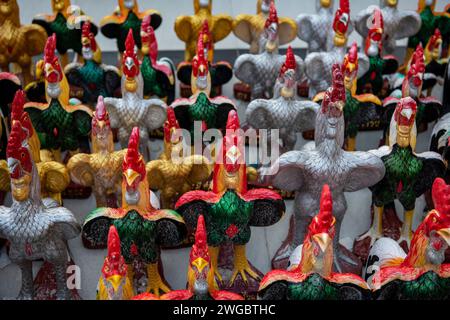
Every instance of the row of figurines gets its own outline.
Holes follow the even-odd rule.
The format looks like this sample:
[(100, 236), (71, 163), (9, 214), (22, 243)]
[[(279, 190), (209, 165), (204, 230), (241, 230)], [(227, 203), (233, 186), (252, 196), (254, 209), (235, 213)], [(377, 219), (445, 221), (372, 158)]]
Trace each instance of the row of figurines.
[[(345, 127), (344, 113), (348, 98), (342, 66), (335, 64), (332, 71), (332, 86), (325, 92), (315, 120), (315, 144), (302, 150), (285, 152), (269, 167), (260, 167), (256, 184), (295, 192), (295, 232), (281, 256), (285, 259), (293, 253), (299, 257), (297, 246), (303, 243), (300, 262), (289, 271), (277, 271), (264, 278), (246, 258), (246, 245), (250, 239), (252, 226), (269, 226), (279, 221), (285, 212), (285, 204), (280, 194), (271, 189), (249, 188), (243, 138), (236, 110), (227, 113), (226, 132), (213, 164), (200, 156), (184, 157), (180, 163), (163, 157), (153, 163), (156, 170), (148, 174), (152, 162), (146, 164), (140, 151), (140, 137), (148, 133), (144, 128), (134, 127), (129, 136), (127, 150), (113, 152), (112, 121), (101, 99), (92, 121), (93, 154), (78, 154), (71, 157), (74, 175), (94, 186), (99, 195), (107, 193), (116, 181), (111, 175), (121, 177), (122, 202), (120, 207), (99, 207), (86, 216), (82, 230), (71, 212), (50, 199), (42, 200), (41, 184), (49, 188), (60, 183), (59, 175), (55, 171), (46, 171), (51, 164), (35, 161), (39, 153), (38, 143), (46, 139), (45, 135), (37, 133), (33, 127), (48, 125), (53, 115), (66, 108), (41, 106), (42, 117), (40, 122), (32, 123), (33, 114), (26, 109), (24, 92), (18, 91), (13, 102), (11, 131), (8, 140), (5, 165), (9, 172), (13, 203), (10, 208), (1, 207), (0, 236), (10, 241), (10, 259), (19, 265), (22, 271), (21, 297), (33, 298), (33, 280), (30, 261), (42, 258), (54, 264), (57, 298), (66, 298), (69, 294), (66, 284), (66, 241), (82, 234), (84, 245), (94, 248), (106, 247), (108, 227), (113, 224), (120, 239), (120, 254), (116, 243), (105, 263), (99, 285), (99, 298), (122, 296), (126, 281), (143, 274), (147, 281), (144, 290), (158, 296), (171, 290), (163, 278), (160, 260), (160, 249), (179, 245), (190, 234), (195, 233), (198, 216), (203, 214), (207, 232), (200, 236), (190, 256), (194, 265), (188, 276), (190, 286), (183, 297), (226, 298), (231, 295), (216, 290), (216, 286), (252, 298), (258, 291), (267, 298), (283, 297), (294, 299), (366, 297), (370, 289), (388, 289), (382, 295), (406, 298), (442, 298), (448, 296), (449, 265), (444, 263), (449, 240), (449, 191), (441, 178), (445, 175), (446, 165), (441, 156), (435, 152), (414, 153), (417, 132), (416, 117), (421, 113), (417, 101), (408, 96), (399, 99), (391, 119), (387, 145), (368, 152), (347, 152), (342, 149)], [(338, 244), (338, 237), (347, 206), (344, 193), (360, 190), (367, 187), (371, 188), (374, 207), (373, 225), (367, 235), (371, 242), (383, 235), (383, 209), (397, 199), (403, 205), (405, 218), (398, 242), (405, 243), (410, 250), (407, 255), (395, 241), (383, 240), (388, 245), (373, 244), (377, 250), (367, 261), (379, 261), (380, 273), (375, 272), (377, 264), (368, 267), (371, 286), (356, 275), (360, 272), (347, 273), (358, 264), (358, 259)], [(415, 199), (432, 189), (434, 208), (412, 236), (412, 227)], [(169, 108), (164, 127), (166, 148), (176, 150), (183, 140), (173, 134), (180, 126), (173, 110)], [(151, 203), (150, 183), (157, 182), (154, 188), (177, 198), (173, 209), (156, 209)], [(201, 176), (209, 177), (212, 168), (212, 184), (208, 190), (191, 190), (193, 182)], [(423, 53), (418, 49), (411, 60), (411, 71), (423, 58)], [(56, 91), (55, 82), (50, 82), (46, 87)], [(127, 77), (125, 86), (133, 86), (133, 80)], [(318, 280), (326, 290), (316, 291)], [(57, 80), (57, 73), (50, 72), (50, 79)], [(427, 290), (415, 290), (423, 284)]]
[[(198, 37), (203, 37), (205, 54), (210, 65), (213, 95), (220, 94), (222, 85), (231, 79), (233, 71), (227, 62), (213, 63), (214, 43), (224, 39), (232, 30), (238, 38), (250, 44), (250, 55), (245, 54), (239, 58), (234, 67), (235, 75), (244, 83), (235, 85), (235, 97), (246, 100), (272, 97), (274, 84), (284, 59), (278, 55), (278, 46), (291, 42), (297, 36), (308, 44), (308, 54), (303, 65), (302, 59), (297, 59), (298, 67), (299, 92), (311, 98), (327, 89), (331, 83), (331, 68), (334, 63), (341, 63), (346, 52), (347, 40), (354, 27), (363, 38), (356, 93), (371, 93), (381, 98), (388, 96), (393, 90), (401, 88), (402, 75), (396, 74), (397, 69), (404, 74), (416, 46), (420, 44), (425, 50), (427, 74), (426, 90), (430, 93), (434, 85), (443, 76), (445, 60), (448, 56), (450, 5), (442, 12), (435, 12), (436, 0), (419, 0), (418, 12), (398, 10), (398, 1), (381, 0), (380, 7), (370, 6), (358, 14), (351, 24), (349, 0), (341, 0), (335, 13), (333, 0), (316, 0), (317, 15), (301, 14), (296, 20), (278, 17), (273, 0), (258, 0), (256, 15), (239, 15), (234, 20), (228, 15), (211, 15), (212, 0), (194, 0), (195, 15), (191, 16), (179, 16), (175, 23), (175, 33), (186, 45), (185, 62), (181, 63), (176, 73), (181, 82), (182, 96), (190, 96), (192, 61), (197, 52)], [(55, 34), (58, 41), (56, 49), (62, 56), (62, 64), (73, 87), (73, 95), (86, 103), (95, 104), (98, 96), (114, 96), (120, 84), (120, 72), (114, 67), (101, 65), (101, 51), (95, 40), (97, 28), (81, 10), (75, 10), (68, 0), (52, 0), (53, 15), (36, 15), (32, 25), (21, 26), (19, 21), (19, 10), (15, 0), (3, 5), (10, 14), (4, 18), (0, 40), (5, 43), (1, 68), (6, 71), (11, 63), (20, 64), (26, 86), (31, 82), (31, 57), (43, 52), (46, 38)], [(142, 60), (141, 70), (144, 81), (144, 95), (165, 98), (169, 104), (173, 101), (175, 93), (174, 78), (175, 68), (169, 58), (158, 59), (158, 48), (154, 31), (163, 22), (160, 14), (154, 10), (139, 11), (136, 0), (119, 0), (119, 6), (113, 15), (105, 17), (100, 24), (100, 29), (104, 35), (117, 41), (118, 52), (123, 53), (127, 48), (127, 36), (131, 29)], [(392, 55), (396, 48), (396, 41), (408, 37), (408, 47), (405, 61), (401, 67)], [(79, 61), (69, 64), (67, 53), (71, 49), (79, 55)], [(36, 72), (38, 84), (43, 71), (38, 67)], [(9, 37), (12, 33), (24, 35), (20, 37)], [(41, 99), (46, 94), (42, 90), (38, 93)], [(25, 54), (27, 59), (21, 58)]]

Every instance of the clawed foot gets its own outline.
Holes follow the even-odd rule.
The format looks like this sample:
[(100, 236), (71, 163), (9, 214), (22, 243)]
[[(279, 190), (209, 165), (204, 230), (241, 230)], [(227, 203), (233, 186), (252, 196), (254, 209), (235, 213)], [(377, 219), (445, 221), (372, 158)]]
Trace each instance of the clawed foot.
[(248, 282), (247, 274), (252, 278), (256, 280), (260, 280), (260, 278), (258, 275), (252, 268), (246, 260), (245, 263), (240, 263), (236, 265), (236, 263), (234, 268), (233, 273), (230, 279), (229, 286), (232, 286), (238, 275), (241, 275), (243, 281), (247, 284)]
[(166, 293), (170, 291), (170, 288), (165, 284), (164, 284), (162, 280), (158, 277), (160, 279), (156, 281), (149, 281), (148, 286), (147, 284), (146, 292), (152, 293), (158, 297), (160, 297), (160, 293)]
[(368, 236), (370, 239), (370, 246), (372, 246), (376, 240), (377, 240), (382, 237), (382, 234), (375, 229), (376, 228), (371, 227), (366, 233), (357, 238), (357, 241), (361, 241), (366, 239)]

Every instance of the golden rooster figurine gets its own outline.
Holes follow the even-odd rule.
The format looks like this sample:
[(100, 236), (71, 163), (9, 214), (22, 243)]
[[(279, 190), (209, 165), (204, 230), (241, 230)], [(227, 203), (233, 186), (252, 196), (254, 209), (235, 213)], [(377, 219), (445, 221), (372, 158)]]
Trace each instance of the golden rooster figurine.
[(105, 258), (97, 288), (97, 300), (129, 300), (134, 296), (134, 292), (132, 284), (127, 274), (128, 268), (124, 258), (121, 253), (121, 246), (118, 232), (115, 226), (111, 225), (109, 229), (108, 238), (108, 244), (107, 255)]
[[(201, 155), (194, 155), (183, 157), (183, 141), (181, 135), (175, 133), (180, 127), (173, 110), (170, 106), (167, 110), (167, 119), (164, 125), (164, 150), (159, 159), (151, 161), (146, 165), (147, 177), (150, 188), (154, 190), (161, 190), (161, 196), (162, 208), (168, 209), (173, 208), (180, 195), (192, 190), (194, 185), (206, 182), (210, 176), (211, 172), (211, 168), (208, 159)], [(175, 160), (173, 157), (179, 157)]]
[[(41, 197), (44, 198), (49, 197), (62, 204), (61, 192), (63, 192), (70, 183), (70, 178), (67, 168), (61, 163), (54, 161), (42, 161), (40, 153), (40, 141), (27, 112), (24, 111), (25, 97), (24, 91), (21, 90), (17, 91), (12, 104), (11, 119), (11, 126), (16, 122), (20, 123), (21, 126), (27, 136), (27, 138), (30, 149), (31, 156), (36, 165), (40, 180), (41, 186)], [(0, 160), (0, 181), (9, 182), (10, 180), (8, 167), (5, 160)]]
[(194, 0), (194, 15), (190, 16), (179, 16), (176, 20), (174, 29), (179, 39), (186, 43), (185, 56), (185, 61), (191, 61), (196, 54), (198, 36), (202, 28), (204, 20), (207, 20), (212, 34), (212, 44), (220, 41), (227, 37), (232, 30), (233, 19), (229, 15), (221, 14), (213, 16), (212, 13), (212, 0)]
[(47, 37), (45, 30), (41, 27), (36, 25), (21, 25), (19, 7), (16, 0), (3, 0), (0, 6), (0, 26), (1, 30), (0, 37), (0, 68), (4, 71), (8, 72), (10, 63), (14, 63), (21, 67), (25, 85), (28, 84), (32, 79), (31, 73), (32, 57), (43, 53)]
[(109, 115), (104, 104), (102, 96), (99, 96), (97, 105), (92, 120), (91, 136), (92, 150), (92, 154), (80, 153), (75, 155), (69, 159), (67, 166), (69, 170), (71, 178), (75, 183), (88, 187), (92, 187), (96, 200), (97, 207), (111, 207), (116, 208), (118, 204), (117, 202), (116, 193), (120, 184), (122, 174), (120, 170), (126, 150), (114, 151), (113, 133), (110, 124)]
[[(273, 0), (257, 0), (257, 15), (243, 14), (238, 15), (233, 22), (233, 34), (241, 40), (249, 44), (250, 44), (250, 53), (255, 54), (262, 53), (263, 48), (260, 48), (260, 37), (263, 31), (264, 31), (265, 23), (269, 15), (270, 5)], [(279, 20), (278, 41), (280, 46), (288, 43), (292, 41), (296, 38), (297, 30), (297, 25), (293, 19), (286, 17), (280, 17)]]

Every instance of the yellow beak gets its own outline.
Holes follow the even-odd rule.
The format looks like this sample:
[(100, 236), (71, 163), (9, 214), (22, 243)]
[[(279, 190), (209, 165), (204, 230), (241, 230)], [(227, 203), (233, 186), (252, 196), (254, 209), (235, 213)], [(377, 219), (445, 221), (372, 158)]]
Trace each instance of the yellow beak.
[(437, 231), (437, 232), (441, 238), (443, 238), (450, 247), (450, 228), (444, 228)]
[(397, 6), (398, 0), (387, 0), (387, 5), (391, 7), (395, 7)]
[(199, 272), (202, 272), (205, 267), (208, 266), (208, 262), (204, 259), (202, 258), (198, 258), (192, 262), (192, 265), (196, 267)]
[(132, 169), (127, 169), (125, 173), (124, 172), (124, 176), (128, 185), (131, 186), (134, 182), (140, 175), (140, 174)]
[(199, 69), (200, 73), (204, 73), (205, 69), (205, 67), (203, 64), (199, 66)]
[(319, 246), (323, 253), (325, 251), (331, 243), (332, 241), (331, 237), (326, 233), (322, 233), (318, 234), (312, 236), (313, 239)]
[(81, 38), (82, 45), (83, 45), (85, 46), (90, 44), (90, 39), (86, 37), (82, 37), (82, 40)]
[(106, 121), (98, 121), (97, 124), (100, 129), (103, 129), (104, 128), (106, 123), (104, 122)]
[(113, 275), (107, 279), (112, 285), (114, 289), (114, 291), (117, 291), (120, 284), (122, 280), (122, 276), (118, 275)]
[(331, 1), (329, 0), (321, 0), (321, 5), (323, 8), (327, 8), (330, 7), (331, 3)]

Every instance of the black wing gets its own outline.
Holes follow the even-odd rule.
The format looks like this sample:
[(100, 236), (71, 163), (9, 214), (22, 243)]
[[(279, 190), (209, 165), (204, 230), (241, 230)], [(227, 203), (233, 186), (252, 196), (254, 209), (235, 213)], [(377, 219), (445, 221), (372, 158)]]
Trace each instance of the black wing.
[(174, 107), (174, 110), (176, 118), (179, 123), (179, 124), (182, 129), (190, 130), (191, 128), (191, 119), (189, 113), (189, 105), (187, 104), (182, 104)]
[(160, 219), (157, 224), (157, 241), (161, 247), (165, 248), (169, 248), (178, 246), (186, 238), (187, 232), (186, 226), (182, 223), (169, 219)]
[(414, 190), (416, 197), (418, 197), (427, 191), (430, 190), (435, 179), (439, 177), (443, 177), (445, 173), (445, 165), (442, 160), (435, 158), (423, 158), (419, 156), (419, 159), (423, 162), (423, 167), (418, 176), (416, 182), (414, 186)]
[(269, 226), (274, 224), (280, 220), (284, 213), (286, 208), (283, 200), (262, 199), (253, 201), (253, 213), (249, 223), (252, 226)]
[(284, 281), (276, 281), (268, 286), (268, 287), (258, 292), (258, 297), (262, 300), (286, 300), (287, 293), (288, 289), (288, 283)]
[(211, 69), (211, 83), (212, 87), (221, 86), (229, 82), (231, 79), (233, 75), (233, 71), (231, 65), (225, 62), (219, 62), (215, 64), (214, 64), (210, 67)]
[(223, 103), (219, 105), (215, 105), (219, 108), (216, 114), (216, 119), (215, 128), (222, 130), (226, 129), (226, 124), (228, 119), (228, 115), (231, 110), (236, 110), (236, 108), (233, 104), (229, 103)]
[(358, 111), (357, 118), (356, 120), (358, 124), (359, 130), (364, 131), (374, 130), (378, 130), (384, 126), (385, 121), (383, 118), (383, 107), (372, 102), (361, 102)]
[(121, 83), (121, 79), (119, 74), (116, 72), (112, 70), (106, 70), (105, 73), (104, 77), (105, 81), (105, 87), (108, 94), (108, 96), (113, 97), (117, 89), (120, 88)]
[(188, 203), (184, 204), (175, 210), (183, 217), (187, 229), (190, 234), (194, 233), (196, 229), (198, 218), (202, 213), (205, 219), (206, 225), (209, 225), (210, 215), (208, 214), (210, 205), (204, 201), (200, 200), (195, 200)]

